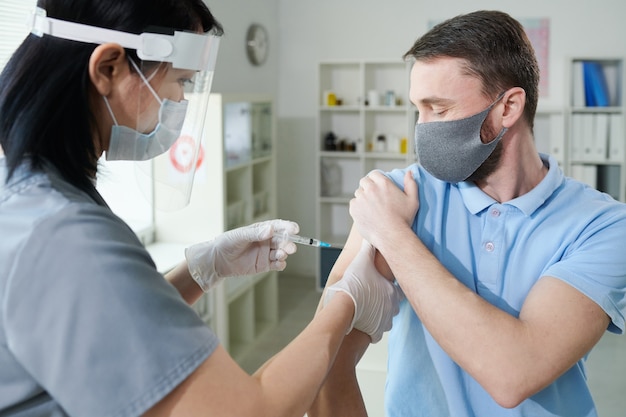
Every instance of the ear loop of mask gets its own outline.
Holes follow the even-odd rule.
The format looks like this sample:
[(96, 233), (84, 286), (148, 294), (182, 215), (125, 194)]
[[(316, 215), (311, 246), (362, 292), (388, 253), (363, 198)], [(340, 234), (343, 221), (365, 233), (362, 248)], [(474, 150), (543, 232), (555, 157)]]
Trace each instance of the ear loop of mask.
[(153, 88), (150, 84), (149, 81), (155, 76), (158, 71), (158, 66), (157, 69), (150, 75), (149, 79), (145, 77), (145, 76), (140, 70), (138, 66), (134, 61), (133, 59), (129, 58), (130, 63), (134, 67), (138, 74), (144, 82), (147, 87), (156, 99), (157, 100), (159, 104), (163, 104), (161, 99)]
[(115, 126), (119, 126), (119, 125), (116, 118), (115, 117), (109, 102), (106, 96), (102, 95), (103, 98), (106, 106), (108, 110), (110, 115), (112, 118), (115, 125)]
[[(146, 78), (144, 74), (140, 70), (137, 65), (132, 58), (128, 58), (131, 64), (135, 69), (150, 91), (156, 99), (160, 105), (162, 105), (162, 101), (156, 92), (150, 84), (149, 81), (155, 77), (160, 66), (163, 63), (159, 63), (156, 69), (150, 76)], [(116, 117), (115, 117), (109, 102), (107, 98), (103, 95), (104, 102), (112, 118), (115, 125), (119, 127)]]

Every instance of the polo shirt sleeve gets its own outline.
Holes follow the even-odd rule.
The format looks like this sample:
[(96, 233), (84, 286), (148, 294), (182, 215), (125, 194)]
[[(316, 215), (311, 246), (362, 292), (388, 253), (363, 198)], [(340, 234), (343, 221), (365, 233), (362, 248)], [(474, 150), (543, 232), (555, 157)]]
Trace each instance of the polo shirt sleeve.
[(211, 354), (218, 344), (215, 336), (156, 269), (152, 260), (129, 227), (103, 206), (73, 203), (35, 226), (33, 233), (19, 253), (7, 284), (5, 299), (5, 323), (9, 348), (24, 368), (68, 414), (80, 416), (137, 416), (149, 409), (185, 379)]
[(420, 183), (421, 179), (421, 175), (417, 164), (413, 164), (405, 168), (392, 170), (388, 172), (383, 173), (394, 182), (400, 189), (404, 190), (404, 177), (407, 171), (412, 171), (413, 177), (418, 184)]
[(560, 261), (550, 266), (542, 275), (555, 277), (568, 283), (597, 303), (611, 319), (608, 330), (615, 333), (623, 333), (625, 326), (626, 304), (626, 210), (624, 204), (611, 201), (600, 202), (596, 201), (593, 206), (580, 207), (580, 222), (589, 222), (580, 232), (574, 227), (578, 234), (577, 238), (570, 244)]

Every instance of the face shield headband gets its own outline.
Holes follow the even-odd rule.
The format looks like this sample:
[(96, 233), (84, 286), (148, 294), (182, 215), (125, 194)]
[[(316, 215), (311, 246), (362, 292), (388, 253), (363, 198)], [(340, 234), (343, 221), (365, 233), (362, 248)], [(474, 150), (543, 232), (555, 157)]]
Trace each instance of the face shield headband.
[[(194, 71), (193, 82), (185, 85), (184, 100), (188, 103), (180, 134), (169, 149), (163, 149), (163, 153), (150, 160), (135, 163), (135, 172), (139, 187), (159, 211), (170, 211), (180, 209), (188, 204), (196, 170), (201, 169), (203, 161), (202, 140), (213, 76), (218, 52), (220, 37), (209, 33), (204, 34), (175, 31), (173, 35), (150, 33), (134, 34), (46, 17), (46, 11), (38, 7), (28, 21), (32, 34), (42, 37), (46, 35), (69, 40), (95, 44), (116, 43), (125, 48), (136, 50), (137, 56), (147, 64), (157, 62), (171, 64), (170, 70)], [(145, 74), (142, 61), (140, 71)], [(150, 100), (157, 100), (150, 94)]]
[(101, 44), (109, 42), (116, 43), (127, 49), (134, 49), (141, 60), (171, 63), (174, 68), (202, 71), (214, 71), (220, 37), (214, 35), (175, 31), (173, 35), (150, 33), (135, 34), (66, 21), (47, 17), (44, 9), (37, 7), (28, 20), (28, 24), (32, 33), (40, 37), (47, 35), (59, 38), (87, 43)]

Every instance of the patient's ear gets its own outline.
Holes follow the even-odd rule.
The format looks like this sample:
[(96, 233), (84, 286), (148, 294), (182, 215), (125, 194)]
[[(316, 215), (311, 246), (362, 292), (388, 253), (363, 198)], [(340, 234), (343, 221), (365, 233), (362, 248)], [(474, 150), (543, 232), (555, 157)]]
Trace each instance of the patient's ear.
[(526, 92), (520, 87), (513, 87), (505, 94), (505, 107), (503, 115), (503, 126), (508, 128), (514, 125), (519, 118), (523, 116), (526, 100)]
[(128, 67), (128, 62), (126, 58), (126, 53), (123, 47), (115, 43), (106, 43), (96, 47), (92, 53), (89, 62), (89, 75), (92, 83), (99, 94), (103, 96), (108, 96), (113, 88), (114, 84), (127, 76), (130, 71)]

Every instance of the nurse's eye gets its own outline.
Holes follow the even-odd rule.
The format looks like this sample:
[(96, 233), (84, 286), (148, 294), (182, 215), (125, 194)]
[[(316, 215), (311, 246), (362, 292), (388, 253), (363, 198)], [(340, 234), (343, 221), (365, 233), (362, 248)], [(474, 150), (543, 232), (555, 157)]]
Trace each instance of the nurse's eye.
[(178, 83), (183, 87), (189, 87), (193, 86), (194, 82), (193, 79), (187, 78), (179, 78)]

